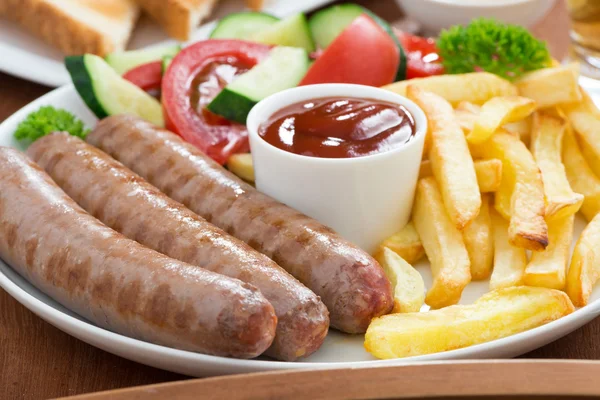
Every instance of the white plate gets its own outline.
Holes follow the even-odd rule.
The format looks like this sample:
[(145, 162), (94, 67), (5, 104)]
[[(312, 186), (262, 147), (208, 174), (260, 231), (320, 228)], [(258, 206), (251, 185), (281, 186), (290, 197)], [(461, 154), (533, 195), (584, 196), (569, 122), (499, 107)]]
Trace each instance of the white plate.
[[(8, 266), (0, 261), (0, 286), (26, 307), (56, 327), (94, 346), (115, 354), (144, 364), (193, 376), (203, 376), (287, 369), (316, 368), (337, 368), (388, 365), (395, 365), (415, 361), (478, 358), (507, 358), (517, 356), (542, 346), (559, 338), (582, 326), (600, 314), (600, 286), (593, 291), (590, 304), (559, 320), (529, 331), (506, 338), (458, 350), (418, 357), (384, 361), (376, 360), (363, 349), (363, 335), (347, 335), (332, 331), (319, 351), (301, 362), (289, 363), (261, 359), (253, 360), (241, 360), (210, 356), (160, 346), (133, 339), (99, 328), (66, 309), (35, 288)], [(27, 114), (43, 105), (51, 105), (67, 109), (77, 115), (90, 127), (94, 126), (96, 119), (82, 102), (73, 87), (69, 85), (53, 91), (26, 106), (0, 125), (0, 146), (11, 146), (23, 149), (12, 137), (15, 127)], [(465, 289), (461, 302), (469, 305), (488, 290), (488, 282), (473, 282)], [(423, 275), (427, 288), (432, 283), (427, 262), (422, 262), (417, 267)], [(574, 233), (578, 237), (586, 223), (581, 219), (577, 219)]]
[[(28, 80), (53, 87), (61, 86), (70, 82), (70, 78), (63, 64), (64, 55), (58, 50), (46, 44), (12, 22), (0, 18), (0, 71)], [(153, 45), (159, 45), (174, 41), (169, 39), (159, 26), (143, 16), (136, 26), (129, 44), (128, 49), (136, 49)], [(333, 0), (266, 0), (264, 11), (280, 17), (299, 12), (310, 11), (331, 2)], [(241, 0), (222, 0), (211, 16), (212, 20), (222, 17), (230, 13), (244, 10), (243, 9)], [(195, 32), (191, 41), (205, 39), (214, 27), (214, 22), (203, 25)]]

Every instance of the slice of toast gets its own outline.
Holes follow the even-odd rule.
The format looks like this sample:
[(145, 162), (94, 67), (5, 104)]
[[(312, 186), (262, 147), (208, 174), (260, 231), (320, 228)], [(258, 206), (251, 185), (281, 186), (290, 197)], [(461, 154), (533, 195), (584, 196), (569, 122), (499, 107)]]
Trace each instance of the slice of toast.
[(13, 20), (46, 42), (56, 47), (68, 55), (90, 53), (102, 56), (111, 52), (124, 50), (139, 14), (139, 8), (134, 0), (0, 0), (0, 16)]
[(217, 0), (137, 0), (138, 4), (142, 7), (144, 11), (160, 24), (165, 31), (173, 38), (184, 41), (190, 39), (192, 33), (202, 20), (209, 16)]

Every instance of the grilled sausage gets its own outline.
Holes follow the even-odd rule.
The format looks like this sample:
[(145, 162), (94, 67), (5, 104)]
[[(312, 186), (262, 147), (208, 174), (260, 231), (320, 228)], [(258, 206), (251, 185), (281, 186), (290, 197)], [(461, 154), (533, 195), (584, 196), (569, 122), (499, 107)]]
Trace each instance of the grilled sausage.
[(110, 229), (82, 209), (59, 188), (44, 171), (15, 149), (0, 147), (0, 256), (36, 287), (66, 307), (102, 327), (131, 337), (167, 346), (209, 354), (245, 358), (255, 357), (268, 348), (275, 336), (276, 317), (272, 306), (255, 287), (235, 279), (223, 276), (167, 257), (143, 246)]
[(329, 310), (332, 326), (345, 332), (354, 333), (364, 332), (373, 317), (390, 312), (392, 307), (391, 287), (382, 269), (372, 257), (325, 226), (259, 192), (173, 133), (155, 127), (136, 117), (121, 115), (107, 118), (100, 122), (94, 131), (88, 135), (87, 141), (108, 153), (146, 179), (176, 201), (180, 202), (209, 221), (268, 256), (320, 296)]
[(266, 353), (278, 359), (289, 361), (308, 355), (318, 349), (324, 340), (329, 326), (328, 310), (315, 294), (267, 257), (203, 219), (179, 203), (171, 199), (108, 155), (78, 138), (64, 133), (56, 133), (38, 140), (30, 146), (28, 153), (77, 203), (108, 226), (141, 243), (170, 257), (225, 275), (242, 280), (259, 288), (263, 294), (274, 306), (278, 319), (276, 336), (272, 346)]

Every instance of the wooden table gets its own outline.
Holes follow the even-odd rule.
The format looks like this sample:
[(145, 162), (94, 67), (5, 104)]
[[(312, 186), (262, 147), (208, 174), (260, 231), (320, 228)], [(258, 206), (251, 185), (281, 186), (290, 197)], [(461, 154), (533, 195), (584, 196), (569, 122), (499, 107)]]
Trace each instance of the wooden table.
[[(0, 399), (37, 399), (78, 394), (137, 385), (184, 379), (184, 376), (141, 365), (110, 354), (86, 344), (56, 329), (33, 314), (0, 289)], [(600, 359), (600, 345), (595, 344), (600, 336), (600, 318), (564, 338), (524, 356), (530, 358)], [(49, 91), (48, 88), (0, 73), (0, 122), (24, 105)], [(555, 8), (534, 30), (537, 35), (548, 41), (554, 56), (560, 60), (565, 55), (568, 42), (567, 34), (568, 22), (563, 1), (559, 0)], [(381, 15), (393, 20), (401, 15), (393, 0), (364, 0), (362, 2)]]

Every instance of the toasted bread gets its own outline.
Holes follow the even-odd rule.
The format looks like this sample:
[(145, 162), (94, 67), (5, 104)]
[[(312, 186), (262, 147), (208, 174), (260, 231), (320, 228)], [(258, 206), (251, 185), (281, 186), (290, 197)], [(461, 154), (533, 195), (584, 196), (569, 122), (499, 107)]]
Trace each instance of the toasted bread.
[(102, 56), (110, 52), (124, 50), (139, 13), (139, 8), (134, 0), (0, 0), (0, 17), (4, 17), (15, 21), (46, 42), (56, 47), (68, 55), (90, 53)]
[(264, 0), (245, 0), (246, 2), (247, 7), (255, 11), (260, 11), (262, 8), (264, 4)]
[(194, 30), (199, 24), (204, 19), (210, 14), (217, 0), (137, 0), (138, 4), (142, 7), (144, 11), (160, 24), (165, 31), (172, 37), (179, 40), (188, 40)]

